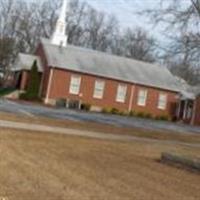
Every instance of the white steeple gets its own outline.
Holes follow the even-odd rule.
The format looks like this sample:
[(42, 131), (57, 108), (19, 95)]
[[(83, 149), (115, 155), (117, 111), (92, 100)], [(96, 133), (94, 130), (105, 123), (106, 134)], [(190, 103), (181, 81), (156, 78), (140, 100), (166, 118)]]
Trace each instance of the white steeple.
[(63, 4), (62, 7), (61, 12), (57, 21), (55, 30), (53, 34), (51, 39), (51, 43), (55, 45), (62, 46), (66, 47), (67, 45), (67, 38), (68, 40), (66, 33), (66, 20), (67, 4), (67, 0), (63, 0)]

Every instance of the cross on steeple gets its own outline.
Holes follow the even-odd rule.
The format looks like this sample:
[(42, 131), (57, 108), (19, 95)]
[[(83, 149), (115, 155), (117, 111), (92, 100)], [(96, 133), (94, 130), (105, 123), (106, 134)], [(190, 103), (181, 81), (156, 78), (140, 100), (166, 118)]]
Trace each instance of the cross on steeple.
[(51, 39), (51, 43), (55, 45), (62, 46), (66, 47), (67, 45), (67, 38), (68, 40), (66, 33), (66, 20), (67, 4), (68, 6), (67, 0), (63, 0), (63, 2), (60, 14), (56, 24), (56, 27)]

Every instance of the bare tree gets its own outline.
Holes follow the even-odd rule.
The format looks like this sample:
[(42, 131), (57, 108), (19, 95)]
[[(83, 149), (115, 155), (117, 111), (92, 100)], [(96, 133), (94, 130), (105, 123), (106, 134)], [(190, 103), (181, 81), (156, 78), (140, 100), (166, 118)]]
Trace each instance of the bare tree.
[(176, 63), (169, 67), (173, 73), (179, 71), (178, 75), (186, 79), (189, 83), (194, 84), (199, 82), (200, 80), (195, 76), (199, 76), (200, 68), (199, 64), (200, 62), (200, 0), (190, 0), (186, 1), (172, 0), (165, 0), (160, 2), (160, 7), (155, 9), (145, 11), (151, 18), (156, 25), (160, 23), (166, 26), (164, 30), (167, 36), (170, 43), (166, 49), (165, 47), (165, 53), (164, 57), (167, 63)]
[(99, 12), (89, 6), (88, 5), (87, 11), (87, 15), (85, 16), (84, 21), (82, 25), (82, 29), (83, 31), (81, 45), (90, 48), (97, 50), (104, 51), (108, 51), (110, 48), (111, 43), (113, 38), (113, 36), (118, 30), (118, 23), (117, 19), (113, 16), (109, 16), (102, 12)]
[(150, 62), (154, 62), (155, 60), (155, 40), (151, 37), (144, 31), (141, 29), (140, 28), (133, 30), (127, 29), (124, 35), (125, 45), (125, 56), (136, 59)]
[[(67, 14), (67, 27), (68, 43), (98, 50), (137, 59), (151, 62), (155, 59), (154, 55), (155, 51), (154, 40), (142, 30), (128, 30), (120, 32), (118, 21), (115, 16), (111, 16), (102, 12), (97, 11), (85, 2), (78, 0), (73, 0), (70, 4), (70, 8)], [(62, 1), (60, 0), (57, 1), (53, 0), (33, 1), (29, 2), (25, 0), (0, 0), (0, 36), (1, 46), (5, 46), (5, 43), (8, 43), (8, 49), (3, 55), (0, 49), (2, 56), (0, 62), (0, 66), (8, 66), (16, 57), (19, 52), (30, 53), (34, 53), (35, 50), (41, 37), (45, 37), (50, 38), (54, 29)]]
[(5, 74), (9, 66), (10, 62), (12, 62), (15, 56), (15, 38), (14, 40), (15, 34), (15, 30), (17, 26), (18, 17), (13, 17), (12, 15), (14, 12), (15, 5), (15, 1), (13, 0), (0, 0), (0, 6), (1, 4), (0, 11), (0, 71)]
[(8, 69), (7, 68), (12, 59), (13, 50), (14, 46), (14, 41), (8, 37), (3, 37), (5, 38), (0, 38), (0, 66), (1, 72), (5, 73), (4, 72)]
[(84, 2), (80, 3), (80, 1), (78, 0), (73, 0), (75, 1), (71, 1), (70, 7), (67, 18), (67, 24), (68, 24), (67, 28), (68, 42), (71, 44), (78, 45), (82, 45), (84, 42), (83, 36), (85, 32), (84, 22), (87, 15), (88, 4), (87, 4)]
[(124, 56), (126, 57), (144, 61), (149, 62), (155, 62), (156, 58), (156, 43), (155, 39), (149, 36), (146, 31), (145, 31), (140, 28), (132, 29), (129, 28), (125, 30), (123, 34), (117, 36), (113, 42), (112, 50), (115, 54)]

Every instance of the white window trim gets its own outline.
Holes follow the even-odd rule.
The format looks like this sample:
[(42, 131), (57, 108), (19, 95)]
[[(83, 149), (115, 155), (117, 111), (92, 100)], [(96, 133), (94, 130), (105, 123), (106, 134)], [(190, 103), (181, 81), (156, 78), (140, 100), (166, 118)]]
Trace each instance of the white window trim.
[[(81, 81), (81, 76), (77, 75), (71, 75), (70, 84), (69, 93), (75, 95), (79, 95), (80, 91)], [(79, 82), (77, 87), (78, 87), (77, 91), (73, 91), (73, 89), (74, 89), (72, 85), (73, 83), (73, 79), (77, 79), (78, 81)]]
[[(137, 105), (142, 106), (146, 106), (148, 94), (148, 90), (146, 89), (141, 89), (138, 91), (137, 104)], [(142, 98), (144, 98), (142, 102), (141, 100), (141, 93), (144, 92), (144, 96)]]
[[(125, 103), (127, 95), (127, 85), (123, 84), (118, 84), (116, 98), (116, 102), (123, 103)], [(120, 93), (122, 92), (119, 90), (123, 88), (124, 89), (123, 94), (124, 92), (123, 99)]]
[[(157, 108), (161, 110), (166, 110), (167, 106), (168, 96), (166, 93), (159, 93), (158, 100)], [(160, 98), (163, 97), (166, 99), (164, 101)], [(163, 102), (163, 106), (162, 104)]]
[[(102, 99), (104, 95), (105, 85), (105, 81), (103, 80), (95, 80), (94, 89), (93, 94), (93, 98), (98, 99)], [(102, 87), (103, 88), (98, 88), (98, 84), (103, 84), (101, 85)], [(101, 92), (99, 96), (98, 92)]]

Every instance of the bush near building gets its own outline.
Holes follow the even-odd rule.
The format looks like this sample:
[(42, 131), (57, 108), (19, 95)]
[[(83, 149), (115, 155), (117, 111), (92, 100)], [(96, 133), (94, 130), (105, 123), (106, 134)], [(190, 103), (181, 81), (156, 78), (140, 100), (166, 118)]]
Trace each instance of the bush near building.
[(134, 111), (130, 111), (129, 113), (127, 112), (121, 111), (121, 113), (118, 109), (114, 108), (103, 108), (102, 111), (102, 113), (107, 114), (112, 114), (124, 116), (136, 117), (148, 119), (152, 119), (164, 121), (170, 121), (170, 118), (168, 116), (164, 115), (154, 117), (152, 114), (143, 112), (138, 112), (138, 113)]
[(81, 110), (88, 111), (86, 112), (90, 111), (91, 107), (91, 104), (85, 103), (84, 102), (81, 106)]
[(30, 72), (30, 80), (29, 80), (27, 89), (25, 93), (21, 94), (20, 99), (27, 100), (39, 100), (39, 94), (40, 80), (38, 70), (37, 61), (34, 61), (33, 65)]

